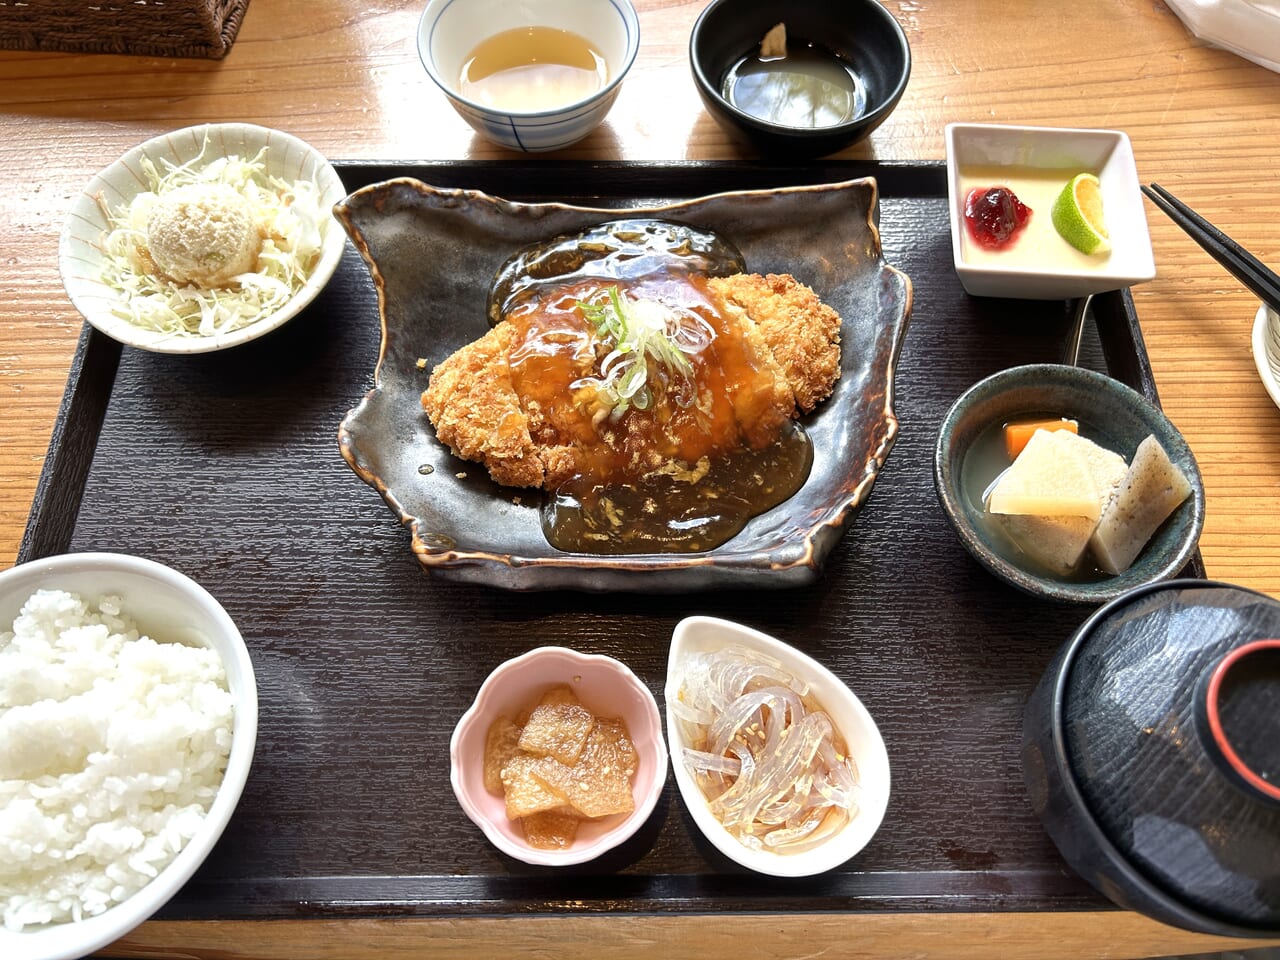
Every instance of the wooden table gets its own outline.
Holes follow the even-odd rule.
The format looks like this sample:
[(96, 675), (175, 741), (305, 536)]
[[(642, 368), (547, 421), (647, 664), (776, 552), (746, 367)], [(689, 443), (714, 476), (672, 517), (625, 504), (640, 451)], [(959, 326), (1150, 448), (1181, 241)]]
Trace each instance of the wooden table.
[[(233, 51), (223, 62), (0, 51), (0, 222), (5, 240), (0, 270), (0, 569), (16, 557), (82, 320), (65, 297), (56, 266), (57, 237), (71, 199), (93, 173), (143, 138), (195, 122), (241, 120), (277, 127), (305, 138), (333, 159), (450, 160), (511, 158), (473, 135), (428, 80), (417, 58), (413, 36), (421, 4), (392, 0), (323, 5), (303, 0), (252, 0)], [(1003, 0), (902, 0), (890, 5), (910, 39), (914, 59), (912, 81), (895, 114), (847, 157), (883, 161), (937, 161), (943, 159), (943, 126), (952, 120), (1118, 128), (1132, 137), (1141, 179), (1166, 185), (1266, 261), (1280, 262), (1280, 177), (1276, 177), (1276, 145), (1280, 140), (1280, 75), (1195, 41), (1168, 7), (1156, 0), (1007, 3)], [(536, 944), (544, 955), (781, 957), (825, 951), (844, 956), (1013, 957), (1137, 957), (1264, 945), (1187, 934), (1123, 911), (1093, 913), (699, 917), (594, 917), (369, 921), (149, 922), (115, 946), (110, 954), (269, 957), (405, 956), (446, 949), (459, 956), (490, 957)], [(1164, 409), (1189, 439), (1203, 472), (1209, 502), (1201, 550), (1210, 576), (1280, 596), (1280, 416), (1256, 376), (1248, 343), (1256, 301), (1168, 220), (1152, 209), (1149, 219), (1160, 277), (1133, 292)], [(641, 53), (604, 127), (558, 158), (658, 162), (742, 157), (700, 107), (687, 66), (687, 36), (703, 0), (640, 0)]]

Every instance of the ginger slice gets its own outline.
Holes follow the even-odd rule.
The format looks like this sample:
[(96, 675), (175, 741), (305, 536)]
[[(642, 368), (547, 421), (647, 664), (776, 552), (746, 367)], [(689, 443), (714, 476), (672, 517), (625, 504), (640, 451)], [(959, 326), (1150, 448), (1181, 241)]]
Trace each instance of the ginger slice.
[(581, 819), (575, 812), (553, 809), (526, 816), (521, 821), (526, 839), (532, 847), (543, 849), (565, 849), (572, 845)]
[(502, 771), (508, 762), (519, 754), (519, 743), (521, 728), (507, 716), (501, 715), (491, 724), (487, 732), (483, 767), (485, 789), (496, 795), (503, 792)]
[(566, 806), (567, 801), (566, 794), (550, 786), (547, 778), (536, 776), (534, 772), (539, 765), (558, 764), (553, 759), (521, 755), (513, 758), (503, 767), (501, 776), (507, 816), (511, 821), (537, 813)]
[(535, 756), (550, 757), (561, 763), (571, 765), (578, 761), (596, 719), (580, 702), (568, 686), (557, 686), (548, 691), (531, 713), (519, 739), (519, 749)]
[(630, 784), (636, 768), (634, 746), (618, 727), (604, 723), (595, 725), (577, 763), (571, 766), (558, 763), (550, 758), (543, 758), (529, 768), (529, 773), (550, 792), (562, 794), (570, 805), (584, 817), (593, 819), (613, 814), (630, 812), (635, 806)]
[(529, 845), (543, 849), (564, 849), (575, 841), (579, 821), (630, 812), (636, 808), (631, 790), (638, 766), (638, 754), (621, 719), (598, 719), (580, 703), (570, 686), (562, 685), (549, 689), (529, 714), (520, 713), (515, 720), (503, 714), (495, 719), (486, 733), (484, 770), (486, 790), (504, 797), (507, 818), (520, 823)]
[(620, 767), (628, 779), (633, 779), (636, 773), (638, 757), (635, 747), (629, 737), (624, 723), (619, 719), (599, 719), (594, 733), (606, 745), (616, 751)]

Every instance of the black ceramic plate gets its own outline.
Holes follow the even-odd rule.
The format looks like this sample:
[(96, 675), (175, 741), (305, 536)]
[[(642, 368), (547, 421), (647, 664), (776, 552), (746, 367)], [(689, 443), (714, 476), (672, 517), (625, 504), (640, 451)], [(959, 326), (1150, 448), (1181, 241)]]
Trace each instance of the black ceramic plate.
[[(877, 226), (877, 187), (871, 178), (830, 185), (722, 194), (655, 207), (609, 210), (550, 203), (512, 203), (474, 191), (435, 188), (412, 179), (395, 179), (351, 193), (335, 210), (370, 269), (380, 302), (382, 341), (374, 388), (345, 418), (338, 433), (343, 455), (358, 475), (375, 488), (411, 531), (413, 550), (426, 569), (452, 578), (520, 590), (565, 588), (598, 591), (686, 592), (715, 587), (794, 586), (813, 581), (882, 468), (899, 428), (893, 408), (893, 379), (911, 308), (911, 281), (884, 262)], [(790, 273), (809, 285), (842, 315), (842, 374), (834, 393), (805, 423), (815, 445), (814, 465), (805, 486), (791, 499), (751, 521), (736, 537), (714, 550), (698, 554), (611, 556), (564, 553), (548, 545), (539, 523), (539, 492), (500, 487), (489, 479), (483, 466), (458, 460), (437, 439), (418, 401), (433, 365), (487, 330), (486, 297), (495, 272), (512, 253), (529, 244), (624, 215), (657, 217), (715, 231), (738, 247), (753, 273)]]

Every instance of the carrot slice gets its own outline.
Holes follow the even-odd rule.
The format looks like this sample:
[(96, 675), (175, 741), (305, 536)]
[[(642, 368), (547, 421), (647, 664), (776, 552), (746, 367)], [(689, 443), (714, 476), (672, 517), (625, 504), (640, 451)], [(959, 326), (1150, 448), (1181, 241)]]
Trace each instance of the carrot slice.
[(1016, 459), (1036, 431), (1040, 429), (1051, 431), (1056, 430), (1067, 430), (1072, 433), (1078, 433), (1078, 422), (1065, 418), (1015, 422), (1006, 424), (1004, 428), (1005, 445), (1010, 460)]

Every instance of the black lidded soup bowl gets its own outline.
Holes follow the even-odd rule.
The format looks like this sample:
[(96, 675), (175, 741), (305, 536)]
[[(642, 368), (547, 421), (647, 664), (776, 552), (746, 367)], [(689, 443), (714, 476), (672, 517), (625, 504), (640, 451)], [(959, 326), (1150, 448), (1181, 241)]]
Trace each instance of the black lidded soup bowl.
[(1280, 602), (1245, 588), (1210, 581), (1173, 580), (1137, 588), (1102, 607), (1086, 621), (1049, 666), (1026, 707), (1022, 756), (1024, 776), (1035, 809), (1067, 863), (1116, 904), (1172, 925), (1216, 936), (1280, 937)]

